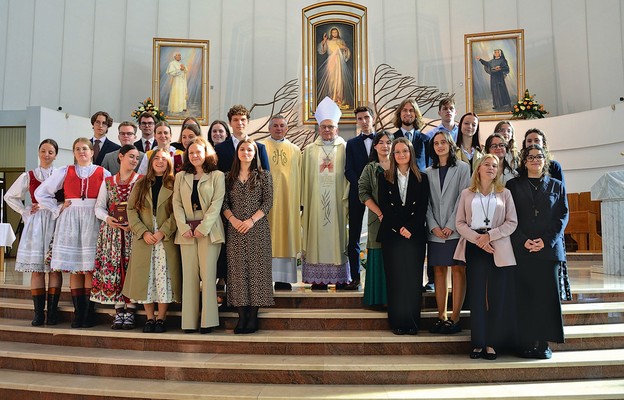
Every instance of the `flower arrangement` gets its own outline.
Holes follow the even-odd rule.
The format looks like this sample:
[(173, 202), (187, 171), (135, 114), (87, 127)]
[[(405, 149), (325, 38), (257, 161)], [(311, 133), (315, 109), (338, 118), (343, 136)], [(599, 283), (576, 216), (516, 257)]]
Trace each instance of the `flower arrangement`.
[(544, 118), (544, 115), (548, 113), (541, 104), (540, 104), (534, 99), (535, 95), (531, 95), (528, 89), (526, 89), (524, 94), (524, 98), (520, 100), (514, 105), (512, 114), (513, 118), (522, 119), (533, 119)]
[(132, 112), (131, 115), (138, 123), (138, 119), (142, 113), (147, 111), (152, 113), (156, 117), (156, 122), (167, 121), (167, 117), (164, 112), (159, 110), (159, 108), (155, 106), (150, 97), (149, 97), (144, 101), (139, 103), (139, 107)]

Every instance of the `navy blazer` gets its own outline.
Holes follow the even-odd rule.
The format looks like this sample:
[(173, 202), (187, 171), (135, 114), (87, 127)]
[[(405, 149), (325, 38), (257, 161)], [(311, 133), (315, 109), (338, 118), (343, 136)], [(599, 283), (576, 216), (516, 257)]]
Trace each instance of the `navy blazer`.
[(424, 244), (427, 239), (425, 224), (425, 219), (428, 206), (429, 196), (429, 185), (426, 173), (421, 175), (422, 180), (419, 182), (414, 174), (410, 171), (408, 182), (405, 205), (402, 205), (398, 187), (398, 178), (393, 184), (387, 181), (382, 171), (378, 176), (378, 190), (379, 206), (382, 212), (383, 216), (376, 240), (380, 242), (397, 240), (398, 238), (405, 239), (399, 234), (401, 227), (405, 227), (412, 235), (410, 240), (416, 240)]
[(348, 140), (346, 144), (345, 176), (350, 184), (349, 196), (351, 201), (355, 201), (359, 202), (358, 186), (358, 182), (364, 168), (369, 161), (369, 156), (366, 149), (364, 136), (361, 134)]
[[(426, 169), (430, 165), (429, 151), (429, 142), (430, 138), (426, 135), (422, 133), (418, 130), (415, 130), (413, 135), (412, 142), (414, 148), (416, 159), (416, 163), (421, 173), (426, 174)], [(399, 127), (399, 130), (394, 133), (394, 138), (404, 137), (403, 131)]]
[[(538, 187), (534, 202), (533, 197), (534, 190), (526, 175), (507, 181), (507, 187), (511, 192), (516, 208), (518, 219), (518, 227), (511, 236), (514, 252), (517, 258), (535, 258), (562, 261), (566, 261), (565, 245), (563, 240), (565, 228), (569, 218), (567, 198), (563, 184), (558, 180), (546, 175)], [(523, 246), (528, 239), (534, 239), (541, 238), (544, 242), (544, 248), (539, 252), (531, 253)]]
[[(93, 159), (93, 164), (100, 166), (102, 166), (101, 165), (106, 154), (113, 152), (120, 149), (122, 147), (117, 144), (113, 142), (109, 139), (107, 138), (101, 146), (98, 156), (94, 161)], [(92, 137), (91, 143), (94, 145)]]
[[(218, 169), (223, 172), (228, 172), (231, 170), (235, 154), (232, 137), (230, 136), (223, 142), (215, 146), (215, 150), (218, 158)], [(265, 146), (263, 144), (256, 141), (256, 144), (258, 148), (258, 155), (262, 168), (266, 170), (270, 170), (269, 160), (267, 154)]]
[[(142, 136), (140, 139), (135, 142), (134, 141), (134, 145), (139, 151), (140, 152), (145, 153), (144, 145), (143, 144), (145, 140)], [(157, 143), (154, 139), (152, 142), (152, 145), (150, 149), (155, 149), (153, 148), (157, 147)]]

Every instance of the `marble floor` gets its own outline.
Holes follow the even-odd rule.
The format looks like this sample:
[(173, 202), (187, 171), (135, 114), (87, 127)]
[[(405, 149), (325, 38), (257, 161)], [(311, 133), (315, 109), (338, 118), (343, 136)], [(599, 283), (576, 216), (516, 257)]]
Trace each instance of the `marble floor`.
[[(18, 391), (29, 387), (47, 394), (64, 393), (67, 386), (81, 387), (81, 393), (96, 396), (119, 396), (131, 394), (135, 396), (164, 399), (234, 398), (243, 399), (401, 399), (453, 399), (536, 398), (545, 399), (578, 398), (603, 398), (624, 399), (624, 379), (575, 381), (571, 380), (546, 382), (495, 384), (427, 385), (322, 385), (238, 384), (200, 382), (146, 381), (138, 379), (123, 379), (77, 375), (73, 376), (36, 373), (4, 369), (0, 369), (0, 381), (11, 383), (8, 387)], [(570, 260), (568, 266), (573, 293), (624, 291), (624, 277), (604, 274), (602, 261)], [(28, 285), (29, 277), (14, 270), (14, 259), (8, 258), (4, 269), (0, 271), (0, 283), (15, 285)], [(332, 296), (353, 296), (353, 292), (336, 291), (332, 286), (328, 292), (311, 292), (309, 286), (298, 282), (291, 292), (280, 292), (280, 296)], [(195, 362), (206, 363), (205, 357), (230, 358), (235, 362), (242, 363), (246, 355), (199, 355), (177, 354), (173, 360), (169, 354), (166, 361), (188, 363), (193, 356), (199, 359)], [(561, 352), (548, 363), (580, 363), (582, 358), (596, 358), (596, 353), (572, 352)], [(448, 355), (440, 368), (468, 368), (474, 365), (463, 355)], [(345, 340), (344, 336), (361, 335), (361, 332), (340, 331), (336, 332), (324, 332), (318, 340), (332, 341), (331, 335), (340, 335), (340, 339)], [(6, 345), (4, 349), (0, 345), (0, 352), (28, 353), (30, 344)], [(394, 356), (397, 362), (414, 362), (418, 365), (425, 363), (431, 357), (407, 357)], [(566, 326), (566, 336), (583, 335), (584, 326)], [(605, 355), (620, 360), (623, 354), (621, 349), (603, 351)], [(496, 362), (501, 365), (522, 362), (509, 356), (504, 356)], [(127, 351), (111, 350), (105, 354), (109, 357), (128, 357)], [(71, 356), (71, 351), (84, 351), (80, 349), (63, 349), (67, 354), (53, 354), (55, 358)], [(311, 356), (323, 359), (323, 363), (333, 360), (341, 361), (343, 357)], [(283, 334), (294, 337), (283, 339), (302, 340), (296, 332), (287, 332)], [(372, 364), (368, 367), (375, 368), (380, 356), (371, 357), (367, 358)], [(374, 334), (392, 338), (391, 332), (379, 331)], [(98, 332), (105, 330), (111, 335), (119, 333), (101, 327)], [(439, 363), (440, 355), (428, 361)], [(24, 329), (31, 329), (27, 321), (23, 321)], [(622, 329), (621, 325), (610, 325), (614, 329)], [(299, 358), (292, 356), (293, 362), (302, 362)], [(363, 340), (372, 340), (370, 332)], [(64, 286), (68, 286), (69, 278), (65, 277)], [(159, 353), (153, 353), (153, 357), (164, 357)], [(287, 359), (282, 357), (278, 361), (282, 363)], [(49, 345), (51, 351), (59, 351)], [(40, 374), (38, 380), (32, 377)], [(161, 361), (155, 358), (155, 364)]]
[[(569, 260), (568, 267), (572, 291), (578, 293), (589, 290), (594, 291), (598, 290), (611, 291), (624, 291), (624, 276), (616, 276), (603, 273), (603, 266), (601, 260)], [(5, 261), (5, 267), (0, 272), (0, 283), (8, 284), (29, 285), (29, 274), (25, 274), (20, 272), (16, 272), (14, 267), (15, 263), (15, 258), (7, 258)], [(301, 272), (299, 268), (298, 274), (299, 278), (298, 283), (294, 284), (291, 295), (295, 296), (304, 292), (313, 295), (319, 294), (310, 291), (310, 285), (303, 284), (301, 281)], [(329, 291), (339, 296), (341, 295), (350, 296), (353, 292), (336, 291), (331, 285)], [(69, 286), (69, 277), (65, 275), (63, 281), (64, 288)], [(365, 269), (361, 278), (363, 283), (365, 280)], [(288, 296), (288, 292), (280, 292), (280, 295)], [(318, 295), (327, 295), (328, 292), (322, 293)]]

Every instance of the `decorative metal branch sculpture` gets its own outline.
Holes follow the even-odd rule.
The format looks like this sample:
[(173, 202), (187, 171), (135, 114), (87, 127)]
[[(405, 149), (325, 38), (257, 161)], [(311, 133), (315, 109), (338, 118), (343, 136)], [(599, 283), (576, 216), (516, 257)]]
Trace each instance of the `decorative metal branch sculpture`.
[(375, 127), (378, 132), (392, 126), (392, 117), (400, 102), (407, 98), (413, 98), (417, 103), (423, 115), (431, 109), (437, 107), (440, 100), (455, 95), (440, 92), (435, 86), (428, 86), (418, 85), (414, 77), (403, 75), (387, 64), (381, 64), (376, 68), (374, 76), (373, 93), (373, 106), (376, 117), (375, 122)]
[[(387, 64), (381, 64), (376, 69), (374, 77), (373, 94), (373, 106), (376, 117), (375, 122), (376, 131), (380, 131), (391, 127), (393, 114), (401, 101), (407, 98), (415, 99), (423, 115), (431, 109), (437, 107), (441, 99), (454, 96), (447, 93), (442, 93), (434, 86), (428, 86), (418, 85), (414, 77), (403, 75)], [(299, 98), (300, 94), (300, 88), (298, 79), (292, 79), (286, 83), (275, 92), (272, 101), (261, 103), (254, 103), (250, 110), (251, 113), (256, 107), (270, 107), (270, 111), (261, 113), (269, 117), (279, 114), (285, 117), (289, 128), (288, 137), (290, 141), (296, 144), (302, 149), (316, 138), (316, 132), (313, 126), (309, 128), (299, 122), (300, 108)], [(263, 139), (269, 136), (268, 125), (270, 118), (262, 126), (252, 133), (253, 138), (257, 140)]]
[(270, 106), (270, 113), (262, 113), (268, 115), (269, 119), (251, 135), (256, 139), (262, 139), (269, 136), (268, 129), (268, 125), (271, 116), (280, 114), (285, 117), (289, 128), (289, 131), (287, 136), (289, 140), (297, 145), (302, 149), (309, 143), (315, 139), (315, 130), (307, 128), (303, 125), (299, 124), (299, 86), (298, 79), (292, 79), (279, 88), (274, 95), (272, 101), (263, 103), (254, 103), (250, 110), (251, 113), (256, 107), (265, 107)]

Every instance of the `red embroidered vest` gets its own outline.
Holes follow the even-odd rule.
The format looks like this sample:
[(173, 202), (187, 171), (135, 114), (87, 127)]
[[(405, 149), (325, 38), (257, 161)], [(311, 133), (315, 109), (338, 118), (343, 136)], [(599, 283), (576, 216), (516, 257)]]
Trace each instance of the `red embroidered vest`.
[[(96, 199), (98, 195), (100, 187), (104, 179), (104, 169), (101, 167), (97, 167), (93, 173), (89, 177), (85, 179), (83, 183), (81, 178), (77, 175), (75, 167), (76, 166), (70, 165), (67, 170), (63, 187), (64, 188), (65, 198), (69, 199), (72, 198), (83, 198)], [(81, 192), (85, 190), (85, 194)]]

